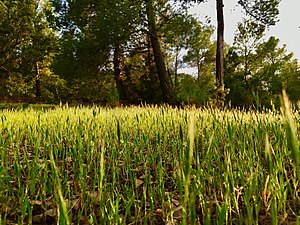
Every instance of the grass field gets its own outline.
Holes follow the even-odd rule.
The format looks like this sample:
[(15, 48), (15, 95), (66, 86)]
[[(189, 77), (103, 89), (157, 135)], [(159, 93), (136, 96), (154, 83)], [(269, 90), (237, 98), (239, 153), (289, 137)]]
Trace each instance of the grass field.
[(270, 112), (258, 113), (233, 110), (201, 109), (190, 108), (182, 109), (173, 109), (169, 107), (140, 107), (118, 108), (78, 107), (74, 108), (58, 107), (54, 109), (44, 111), (31, 109), (13, 110), (4, 110), (0, 112), (0, 224), (167, 224), (299, 224), (300, 208), (299, 196), (300, 192), (299, 153), (296, 128), (300, 121), (300, 115), (296, 113), (290, 114), (287, 109), (283, 115), (279, 112)]

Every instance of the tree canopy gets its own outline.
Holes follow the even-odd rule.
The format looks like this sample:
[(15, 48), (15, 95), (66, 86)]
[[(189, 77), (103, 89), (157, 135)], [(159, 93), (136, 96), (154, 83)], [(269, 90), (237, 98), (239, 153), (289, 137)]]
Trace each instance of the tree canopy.
[[(258, 99), (261, 104), (270, 105), (277, 101), (282, 89), (285, 88), (290, 95), (292, 100), (297, 101), (300, 97), (296, 90), (299, 85), (299, 65), (291, 53), (287, 53), (285, 45), (281, 47), (280, 40), (275, 37), (264, 40), (266, 26), (274, 25), (278, 20), (278, 6), (281, 0), (249, 0), (237, 0), (237, 4), (241, 5), (245, 13), (245, 18), (238, 23), (233, 46), (229, 46), (224, 39), (224, 27), (226, 27), (226, 19), (223, 14), (223, 0), (217, 0), (218, 25), (214, 27), (188, 14), (187, 8), (193, 3), (203, 3), (203, 0), (180, 0), (175, 1), (159, 0), (105, 0), (101, 1), (91, 0), (0, 0), (0, 7), (0, 90), (0, 98), (4, 101), (20, 101), (92, 103), (109, 104), (137, 104), (141, 102), (178, 104), (193, 103), (201, 105), (222, 102), (229, 103), (234, 106), (250, 106), (257, 105)], [(194, 74), (185, 74), (180, 71), (187, 67), (195, 70)], [(216, 30), (217, 36), (213, 36)]]

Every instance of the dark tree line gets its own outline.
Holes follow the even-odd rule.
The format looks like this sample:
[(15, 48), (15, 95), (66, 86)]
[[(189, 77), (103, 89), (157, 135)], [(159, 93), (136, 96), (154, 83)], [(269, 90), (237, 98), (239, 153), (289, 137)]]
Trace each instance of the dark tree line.
[[(160, 103), (165, 102), (170, 104), (189, 103), (204, 104), (210, 102), (227, 102), (236, 105), (270, 104), (284, 87), (296, 102), (299, 98), (296, 91), (299, 80), (299, 67), (297, 62), (293, 61), (292, 55), (285, 52), (285, 47), (280, 48), (278, 39), (263, 40), (264, 30), (277, 22), (279, 0), (265, 1), (261, 0), (241, 1), (236, 2), (244, 8), (247, 18), (238, 25), (234, 46), (227, 46), (224, 39), (224, 28), (227, 22), (223, 14), (224, 0), (216, 0), (217, 20), (216, 37), (213, 36), (215, 28), (198, 20), (187, 14), (187, 9), (192, 2), (201, 4), (202, 0), (189, 1), (145, 0), (104, 0), (100, 2), (96, 0), (17, 0), (0, 0), (0, 73), (1, 77), (0, 88), (0, 97), (2, 101), (73, 102), (102, 103)], [(179, 69), (186, 66), (194, 67), (197, 71), (197, 76), (180, 73)]]

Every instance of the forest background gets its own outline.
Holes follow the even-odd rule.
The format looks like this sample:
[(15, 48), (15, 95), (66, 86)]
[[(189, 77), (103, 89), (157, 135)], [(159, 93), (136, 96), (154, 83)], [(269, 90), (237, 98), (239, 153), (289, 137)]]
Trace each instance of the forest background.
[[(176, 104), (193, 104), (200, 105), (224, 103), (233, 107), (270, 107), (279, 105), (279, 96), (285, 88), (292, 102), (300, 101), (300, 69), (298, 62), (277, 37), (265, 37), (266, 29), (277, 22), (279, 0), (265, 1), (256, 0), (236, 2), (244, 7), (245, 17), (238, 23), (234, 37), (234, 41), (231, 45), (223, 43), (224, 58), (220, 60), (216, 58), (219, 38), (214, 37), (220, 27), (211, 26), (210, 17), (201, 20), (188, 13), (190, 1), (142, 0), (0, 0), (0, 102), (57, 103), (61, 102), (111, 105), (148, 103), (153, 104), (167, 103)], [(195, 75), (177, 72), (186, 67), (192, 67), (197, 71)], [(224, 72), (223, 79), (218, 79), (218, 61)]]

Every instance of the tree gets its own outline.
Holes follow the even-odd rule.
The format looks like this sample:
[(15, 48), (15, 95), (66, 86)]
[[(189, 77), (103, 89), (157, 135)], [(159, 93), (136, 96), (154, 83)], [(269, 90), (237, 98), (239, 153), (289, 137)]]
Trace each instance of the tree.
[(0, 2), (0, 26), (5, 17), (6, 11), (6, 7), (4, 3), (2, 1), (2, 0)]
[(17, 71), (21, 62), (22, 55), (24, 47), (30, 43), (30, 34), (33, 29), (32, 23), (35, 16), (35, 9), (37, 6), (36, 2), (32, 1), (28, 2), (23, 0), (17, 2), (15, 1), (1, 1), (1, 6), (3, 13), (6, 17), (1, 19), (0, 34), (0, 71), (2, 78), (7, 78), (11, 74)]
[(45, 69), (50, 67), (49, 61), (52, 58), (56, 48), (56, 34), (50, 27), (44, 11), (49, 9), (49, 2), (45, 0), (44, 1), (28, 0), (21, 0), (19, 1), (3, 1), (5, 17), (1, 22), (0, 35), (0, 52), (2, 57), (0, 59), (0, 73), (3, 79), (2, 87), (8, 91), (10, 95), (19, 95), (18, 98), (31, 97), (34, 91), (35, 97), (40, 98), (42, 94), (41, 91), (41, 81), (42, 71), (49, 71), (48, 75), (50, 75), (52, 71)]
[[(66, 0), (66, 5), (59, 11), (64, 14), (63, 32), (69, 45), (66, 45), (67, 53), (70, 63), (78, 62), (88, 70), (94, 68), (93, 74), (97, 76), (99, 68), (107, 70), (113, 69), (113, 71), (119, 95), (121, 101), (128, 101), (131, 95), (129, 90), (126, 86), (131, 83), (128, 71), (126, 73), (126, 59), (136, 52), (148, 47), (146, 43), (149, 36), (151, 47), (151, 54), (153, 53), (157, 74), (159, 79), (160, 87), (164, 101), (170, 103), (175, 102), (172, 86), (166, 65), (166, 59), (162, 47), (159, 29), (162, 27), (160, 23), (164, 21), (166, 13), (170, 11), (170, 6), (166, 1), (142, 0), (144, 1), (116, 0), (111, 1), (79, 0)], [(81, 49), (89, 49), (89, 56), (82, 54), (84, 56), (81, 60)], [(102, 60), (97, 60), (97, 64), (89, 59), (94, 58), (99, 58), (99, 55), (103, 55)], [(60, 7), (64, 5), (61, 0), (56, 0), (56, 4)], [(68, 71), (64, 71), (63, 67), (57, 64), (60, 70), (68, 73)], [(86, 65), (93, 62), (92, 66), (85, 66), (85, 60), (88, 60)], [(63, 61), (64, 56), (62, 54), (59, 62)], [(80, 48), (85, 42), (87, 46), (84, 48)], [(78, 74), (83, 74), (83, 72), (78, 72)], [(159, 16), (156, 12), (160, 12)]]
[[(278, 7), (280, 0), (271, 0), (267, 1), (263, 0), (239, 0), (238, 2), (244, 9), (246, 13), (253, 19), (257, 21), (266, 26), (273, 25), (276, 23), (278, 14), (279, 14)], [(216, 64), (216, 74), (217, 86), (222, 88), (224, 80), (224, 31), (223, 0), (216, 0), (217, 10), (217, 41)], [(203, 0), (178, 0), (184, 2), (195, 2), (200, 3), (205, 1)]]
[[(139, 7), (128, 0), (123, 1), (117, 0), (110, 1), (80, 0), (70, 1), (72, 0), (66, 0), (64, 5), (61, 0), (54, 1), (59, 12), (63, 14), (63, 18), (60, 24), (63, 32), (63, 52), (57, 60), (56, 66), (56, 70), (64, 73), (70, 79), (82, 76), (86, 76), (95, 77), (101, 75), (101, 70), (113, 70), (113, 74), (118, 92), (121, 101), (127, 101), (128, 95), (124, 82), (125, 76), (123, 68), (124, 64), (124, 55), (132, 41), (136, 35), (135, 31), (138, 26), (137, 22), (139, 19)], [(64, 58), (68, 58), (68, 67), (76, 68), (73, 74), (68, 71), (64, 70)], [(80, 62), (80, 68), (77, 67)]]
[(212, 68), (212, 62), (215, 62), (215, 54), (214, 56), (215, 48), (215, 43), (211, 43), (211, 39), (214, 29), (210, 26), (206, 26), (202, 24), (195, 19), (192, 20), (190, 35), (186, 38), (187, 44), (187, 54), (183, 57), (183, 61), (193, 67), (197, 67), (197, 77), (198, 83), (205, 77), (210, 77), (210, 72), (216, 72)]
[(263, 0), (239, 0), (238, 3), (242, 6), (246, 13), (248, 15), (255, 21), (261, 24), (266, 26), (275, 25), (278, 20), (279, 11), (278, 7), (281, 1), (282, 0), (267, 0), (269, 1)]
[(185, 104), (190, 104), (203, 105), (207, 102), (208, 102), (211, 96), (211, 90), (209, 86), (205, 84), (199, 83), (196, 78), (191, 75), (187, 74), (179, 74), (179, 81), (178, 96), (181, 102)]
[(224, 20), (223, 9), (224, 5), (223, 4), (223, 0), (217, 0), (216, 5), (217, 3), (217, 41), (216, 60), (216, 77), (217, 87), (222, 89), (221, 90), (222, 92), (224, 89)]
[(160, 81), (160, 85), (162, 93), (163, 98), (166, 103), (171, 103), (171, 105), (175, 101), (173, 92), (168, 74), (164, 56), (162, 50), (161, 44), (159, 38), (157, 30), (155, 13), (154, 8), (154, 4), (153, 0), (145, 0), (146, 7), (147, 19), (151, 43), (153, 50), (156, 67), (158, 75)]
[(294, 73), (295, 74), (298, 69), (297, 61), (293, 60), (293, 53), (288, 54), (286, 49), (286, 45), (283, 45), (283, 47), (279, 47), (280, 40), (272, 36), (265, 42), (258, 46), (257, 50), (257, 54), (260, 55), (261, 59), (259, 62), (255, 77), (254, 78), (259, 81), (260, 85), (257, 86), (263, 89), (267, 89), (270, 94), (275, 95), (281, 95), (283, 88), (287, 89), (287, 83), (291, 84), (289, 81)]
[[(199, 84), (201, 79), (211, 77), (210, 73), (214, 71), (212, 64), (215, 60), (215, 54), (214, 56), (215, 49), (215, 45), (211, 41), (211, 37), (214, 31), (213, 27), (205, 25), (200, 22), (196, 19), (190, 15), (186, 15), (182, 14), (184, 15), (177, 16), (171, 21), (164, 26), (163, 32), (165, 37), (163, 40), (166, 45), (168, 52), (171, 57), (173, 53), (174, 63), (173, 62), (174, 77), (174, 87), (177, 91), (178, 83), (178, 73), (177, 71), (180, 63), (179, 60), (179, 53), (183, 54), (183, 59), (181, 63), (185, 63), (192, 67), (197, 68), (198, 74), (198, 78), (197, 80)], [(187, 53), (184, 55), (181, 50), (185, 50)]]
[(293, 54), (291, 53), (287, 54), (285, 44), (283, 47), (279, 47), (279, 40), (274, 37), (270, 37), (267, 41), (262, 41), (262, 36), (263, 32), (260, 27), (253, 23), (249, 23), (249, 21), (243, 21), (247, 24), (239, 24), (239, 31), (236, 35), (234, 46), (230, 50), (226, 58), (226, 73), (227, 75), (225, 80), (226, 84), (231, 90), (227, 99), (230, 100), (233, 106), (252, 106), (253, 104), (259, 107), (260, 105), (271, 106), (271, 102), (277, 102), (279, 105), (279, 100), (278, 96), (281, 95), (282, 89), (285, 88), (289, 94), (291, 93), (293, 100), (297, 100), (297, 95), (295, 95), (294, 86), (298, 84), (297, 79), (297, 75), (299, 75), (299, 67), (297, 61), (293, 59)]
[[(289, 71), (288, 72), (286, 78), (285, 86), (286, 84), (286, 90), (289, 96), (290, 100), (296, 103), (298, 103), (300, 99), (300, 92), (299, 94), (300, 86), (300, 68), (298, 63), (295, 59), (292, 64), (292, 67), (284, 68)], [(299, 110), (299, 106), (298, 104), (298, 108)]]
[(236, 34), (234, 38), (234, 45), (233, 50), (239, 55), (240, 59), (240, 65), (244, 80), (247, 86), (247, 82), (248, 76), (251, 76), (251, 70), (253, 73), (253, 66), (255, 66), (256, 62), (260, 56), (255, 53), (258, 47), (263, 41), (262, 39), (265, 33), (265, 27), (258, 24), (253, 21), (244, 19), (238, 23), (237, 30)]
[(176, 16), (170, 21), (163, 26), (162, 34), (163, 33), (164, 34), (164, 38), (163, 40), (169, 56), (168, 57), (172, 61), (173, 65), (174, 77), (174, 90), (177, 91), (178, 87), (178, 70), (180, 66), (180, 58), (179, 54), (181, 53), (181, 50), (186, 49), (188, 45), (188, 37), (191, 35), (193, 27), (198, 22), (194, 23), (195, 19), (191, 16), (190, 16), (183, 14), (182, 15), (178, 15)]

